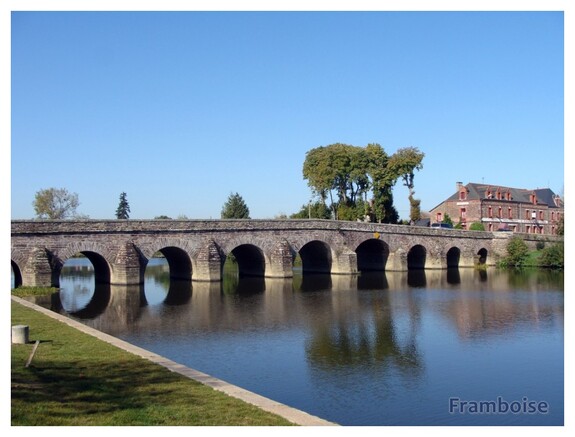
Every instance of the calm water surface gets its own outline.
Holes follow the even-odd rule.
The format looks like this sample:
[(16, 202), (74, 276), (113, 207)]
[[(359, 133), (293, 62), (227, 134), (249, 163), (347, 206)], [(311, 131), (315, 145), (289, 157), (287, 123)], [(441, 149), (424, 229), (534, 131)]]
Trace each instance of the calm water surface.
[[(98, 329), (186, 365), (262, 395), (342, 425), (563, 425), (564, 325), (563, 274), (554, 272), (504, 272), (493, 269), (483, 273), (470, 269), (408, 273), (363, 274), (357, 277), (320, 275), (302, 277), (296, 270), (294, 279), (239, 279), (232, 271), (221, 284), (170, 282), (168, 266), (164, 259), (154, 259), (149, 263), (144, 287), (94, 287), (93, 269), (87, 258), (68, 260), (61, 277), (61, 292), (51, 300), (50, 307)], [(493, 414), (449, 413), (450, 397), (466, 401), (545, 402), (550, 406), (548, 414)]]

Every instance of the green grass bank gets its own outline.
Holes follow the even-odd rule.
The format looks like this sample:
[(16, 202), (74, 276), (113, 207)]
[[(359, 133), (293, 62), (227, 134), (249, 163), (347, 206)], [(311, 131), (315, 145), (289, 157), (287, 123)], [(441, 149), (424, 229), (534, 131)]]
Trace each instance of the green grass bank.
[[(282, 426), (294, 425), (283, 418), (220, 392), (91, 336), (25, 306), (12, 301), (11, 314), (12, 325), (29, 325), (31, 343), (11, 345), (11, 425), (16, 426), (22, 425), (89, 426), (96, 425), (119, 426), (125, 425), (186, 426)], [(30, 365), (25, 367), (37, 339), (40, 343)]]

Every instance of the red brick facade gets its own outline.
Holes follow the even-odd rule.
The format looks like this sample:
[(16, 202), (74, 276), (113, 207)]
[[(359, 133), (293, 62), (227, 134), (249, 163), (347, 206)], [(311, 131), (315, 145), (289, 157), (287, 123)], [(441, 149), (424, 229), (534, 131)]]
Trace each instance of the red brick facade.
[(459, 223), (466, 230), (472, 223), (479, 222), (483, 224), (486, 231), (508, 230), (514, 232), (541, 234), (556, 234), (562, 220), (564, 209), (563, 200), (550, 189), (519, 189), (501, 186), (471, 183), (465, 185), (457, 183), (457, 192), (429, 212), (431, 223), (441, 222), (447, 213), (455, 225)]

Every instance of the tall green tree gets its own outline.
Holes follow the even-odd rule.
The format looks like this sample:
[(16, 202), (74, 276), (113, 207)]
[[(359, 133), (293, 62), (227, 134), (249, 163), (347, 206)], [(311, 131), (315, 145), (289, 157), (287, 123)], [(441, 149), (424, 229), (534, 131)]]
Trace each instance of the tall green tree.
[(127, 200), (127, 196), (125, 192), (122, 192), (120, 196), (119, 204), (116, 211), (116, 218), (119, 219), (129, 219), (130, 206)]
[(247, 205), (241, 196), (237, 193), (231, 193), (222, 208), (221, 213), (221, 219), (249, 219), (249, 209)]
[(65, 219), (77, 216), (76, 210), (80, 203), (79, 202), (78, 194), (68, 192), (68, 190), (64, 188), (48, 188), (36, 192), (33, 205), (37, 218), (46, 219)]
[(338, 206), (347, 207), (355, 206), (357, 200), (366, 194), (371, 184), (366, 170), (368, 166), (368, 156), (363, 148), (340, 143), (330, 145), (314, 148), (307, 152), (303, 167), (303, 176), (312, 190), (325, 203), (329, 199), (331, 209), (335, 218), (338, 219)]
[[(388, 223), (396, 223), (399, 217), (393, 205), (392, 188), (398, 178), (397, 171), (389, 166), (389, 157), (379, 144), (368, 144), (365, 148), (339, 143), (318, 147), (307, 152), (303, 167), (303, 176), (307, 181), (314, 194), (318, 195), (325, 204), (329, 198), (329, 206), (335, 219), (344, 220), (363, 220), (367, 216), (373, 221)], [(372, 199), (368, 198), (371, 191)]]
[(398, 222), (399, 216), (396, 209), (393, 204), (393, 196), (392, 189), (397, 179), (397, 175), (390, 170), (389, 163), (389, 157), (381, 145), (375, 143), (366, 145), (366, 152), (368, 156), (368, 173), (372, 182), (372, 191), (373, 195), (372, 204), (372, 221), (383, 223), (390, 223), (394, 224)]
[(400, 148), (390, 159), (388, 165), (392, 174), (403, 180), (403, 184), (408, 188), (409, 192), (408, 199), (410, 203), (410, 218), (413, 223), (421, 217), (420, 204), (420, 200), (414, 198), (415, 191), (414, 188), (414, 172), (423, 168), (422, 162), (425, 155), (415, 147)]

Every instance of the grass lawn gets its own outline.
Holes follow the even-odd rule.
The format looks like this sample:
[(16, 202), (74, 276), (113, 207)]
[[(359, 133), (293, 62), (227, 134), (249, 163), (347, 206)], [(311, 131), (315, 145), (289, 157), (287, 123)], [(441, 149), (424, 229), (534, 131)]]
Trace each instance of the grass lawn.
[(293, 425), (287, 420), (217, 391), (83, 333), (33, 310), (12, 301), (12, 325), (24, 324), (30, 327), (30, 342), (41, 341), (30, 366), (24, 367), (33, 349), (33, 343), (22, 345), (17, 344), (11, 346), (11, 425), (57, 425), (61, 426), (120, 425), (167, 425), (171, 426), (188, 425), (212, 426), (219, 425), (233, 426), (244, 425)]

